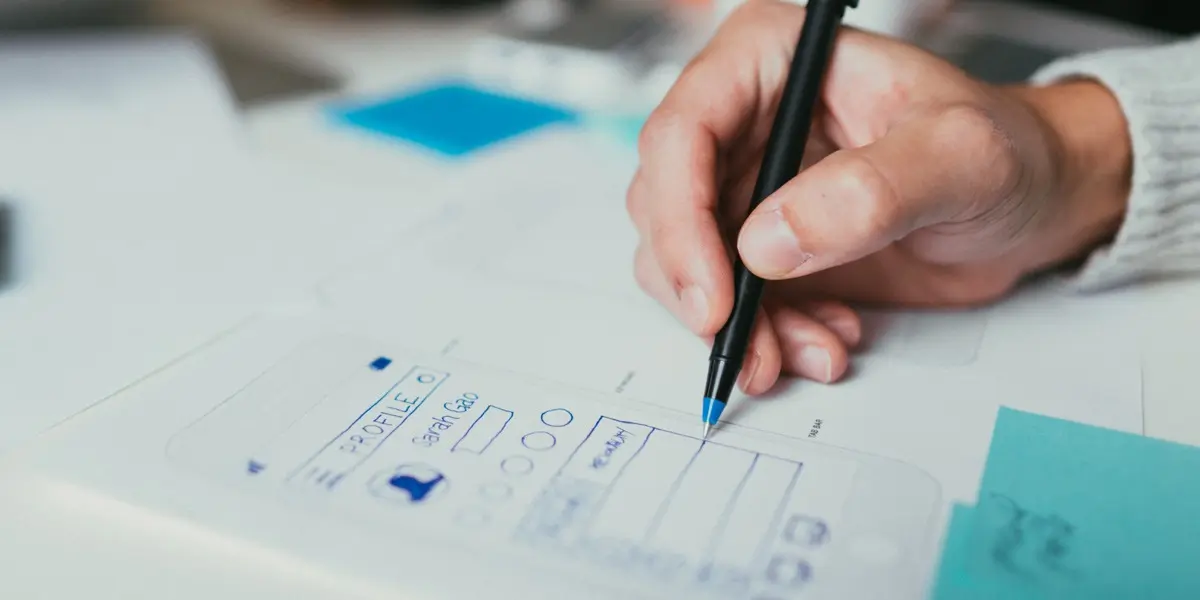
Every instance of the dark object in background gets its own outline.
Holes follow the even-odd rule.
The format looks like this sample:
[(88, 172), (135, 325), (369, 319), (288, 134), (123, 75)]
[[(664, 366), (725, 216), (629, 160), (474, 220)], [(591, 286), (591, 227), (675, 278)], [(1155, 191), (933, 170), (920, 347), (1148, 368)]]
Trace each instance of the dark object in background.
[(122, 23), (145, 10), (141, 0), (0, 0), (0, 32), (103, 26)]
[(1173, 34), (1186, 35), (1200, 32), (1200, 11), (1195, 0), (1024, 0), (1027, 2), (1070, 9), (1126, 22), (1135, 25)]
[(260, 50), (229, 39), (213, 38), (207, 40), (218, 64), (239, 106), (248, 107), (321, 93), (330, 93), (340, 90), (343, 84), (341, 78), (332, 73), (299, 60)]
[(1007, 84), (1027, 81), (1039, 68), (1062, 56), (1062, 52), (1026, 44), (999, 37), (989, 36), (976, 37), (960, 54), (952, 58), (954, 63), (974, 77), (995, 84)]
[(0, 197), (0, 290), (4, 289), (9, 283), (12, 276), (14, 257), (15, 235), (13, 231), (13, 223), (12, 210), (4, 200)]

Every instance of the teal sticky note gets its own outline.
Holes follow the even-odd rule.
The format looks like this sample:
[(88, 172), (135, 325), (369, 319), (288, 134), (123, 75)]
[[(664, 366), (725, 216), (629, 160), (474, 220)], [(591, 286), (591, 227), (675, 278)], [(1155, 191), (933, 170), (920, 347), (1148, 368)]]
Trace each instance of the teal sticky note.
[(962, 504), (954, 504), (951, 508), (951, 514), (946, 530), (939, 567), (931, 589), (930, 600), (961, 600), (977, 598), (979, 593), (977, 586), (970, 580), (963, 564), (971, 538), (973, 508)]
[(976, 572), (968, 569), (973, 533), (975, 507), (955, 503), (952, 508), (944, 539), (940, 563), (930, 591), (929, 600), (1041, 600), (1045, 597), (1035, 591), (1031, 594), (1021, 586), (993, 572)]
[(1000, 583), (1014, 598), (1163, 599), (1200, 599), (1200, 518), (1200, 448), (1193, 447), (1008, 409), (1000, 409), (976, 506), (973, 510), (963, 569), (972, 577)]

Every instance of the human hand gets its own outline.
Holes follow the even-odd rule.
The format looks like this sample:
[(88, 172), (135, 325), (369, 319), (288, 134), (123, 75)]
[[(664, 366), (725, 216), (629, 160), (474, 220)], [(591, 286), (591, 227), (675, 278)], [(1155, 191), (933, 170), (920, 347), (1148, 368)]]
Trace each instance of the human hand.
[(628, 191), (627, 209), (641, 237), (634, 270), (641, 287), (709, 343), (729, 316), (733, 303), (732, 254), (736, 251), (749, 269), (769, 282), (738, 386), (751, 395), (768, 391), (783, 372), (829, 383), (846, 373), (850, 353), (862, 337), (860, 318), (843, 302), (914, 306), (968, 306), (991, 302), (1010, 292), (1024, 276), (1082, 255), (1119, 228), (1130, 183), (1130, 144), (1120, 107), (1103, 86), (1084, 80), (1040, 88), (991, 86), (974, 80), (947, 62), (910, 45), (847, 28), (839, 36), (807, 145), (802, 171), (743, 221), (804, 15), (800, 6), (767, 0), (751, 0), (732, 14), (707, 46), (687, 68), (646, 123), (639, 140), (640, 166)]

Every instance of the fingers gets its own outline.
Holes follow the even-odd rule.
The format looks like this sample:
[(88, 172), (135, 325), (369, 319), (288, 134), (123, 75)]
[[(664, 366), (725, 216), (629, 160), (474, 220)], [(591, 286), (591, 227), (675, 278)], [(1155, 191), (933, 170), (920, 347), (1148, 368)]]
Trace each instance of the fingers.
[(738, 382), (739, 388), (748, 395), (760, 395), (770, 390), (784, 373), (823, 383), (832, 383), (842, 378), (848, 370), (850, 351), (859, 344), (862, 336), (861, 323), (858, 314), (840, 302), (819, 301), (796, 304), (765, 304), (755, 327)]
[(761, 204), (744, 224), (738, 239), (738, 251), (749, 269), (765, 279), (794, 278), (850, 262), (879, 250), (919, 228), (953, 220), (1005, 184), (1006, 165), (996, 163), (1004, 158), (998, 129), (987, 115), (973, 108), (954, 108), (900, 123), (875, 143), (836, 153), (805, 170)]
[[(803, 14), (794, 7), (785, 10), (770, 3), (745, 7), (728, 20), (706, 48), (688, 66), (647, 121), (639, 137), (640, 169), (627, 194), (627, 209), (659, 267), (674, 303), (683, 307), (682, 320), (699, 335), (712, 335), (728, 317), (733, 302), (732, 267), (722, 234), (718, 205), (723, 174), (731, 167), (722, 160), (723, 149), (738, 145), (738, 140), (757, 122), (764, 96), (777, 90), (763, 89), (784, 76), (787, 62), (763, 60), (763, 52), (786, 52), (786, 46), (779, 45), (757, 25), (762, 22), (775, 27), (770, 15), (784, 10), (797, 25)], [(765, 68), (780, 71), (764, 77)]]
[(748, 395), (758, 395), (769, 391), (779, 379), (782, 366), (782, 356), (780, 342), (774, 329), (772, 321), (766, 311), (762, 311), (756, 321), (738, 381), (739, 388)]
[[(832, 383), (842, 378), (847, 371), (849, 363), (849, 350), (857, 344), (861, 336), (861, 330), (857, 317), (845, 307), (833, 308), (838, 305), (822, 306), (822, 312), (807, 314), (792, 306), (779, 306), (770, 312), (770, 319), (779, 343), (782, 369), (786, 372), (821, 383)], [(821, 313), (829, 322), (815, 316)], [(850, 315), (838, 315), (843, 310)]]
[(705, 298), (696, 294), (694, 288), (688, 288), (681, 294), (663, 272), (650, 246), (643, 243), (636, 249), (634, 271), (636, 280), (643, 291), (666, 308), (669, 312), (693, 331), (700, 331), (707, 325), (701, 320), (708, 311)]

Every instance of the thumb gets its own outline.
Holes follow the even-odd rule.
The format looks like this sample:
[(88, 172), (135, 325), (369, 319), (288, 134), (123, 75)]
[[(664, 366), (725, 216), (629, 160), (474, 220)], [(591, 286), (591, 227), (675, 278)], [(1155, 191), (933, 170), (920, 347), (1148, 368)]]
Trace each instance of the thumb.
[(748, 269), (764, 279), (794, 278), (851, 262), (878, 251), (915, 230), (959, 216), (995, 185), (987, 181), (1005, 169), (995, 161), (1006, 144), (997, 144), (1000, 129), (979, 109), (961, 107), (900, 123), (876, 142), (854, 149), (839, 151), (806, 169), (761, 203), (743, 225), (738, 241), (739, 254)]

